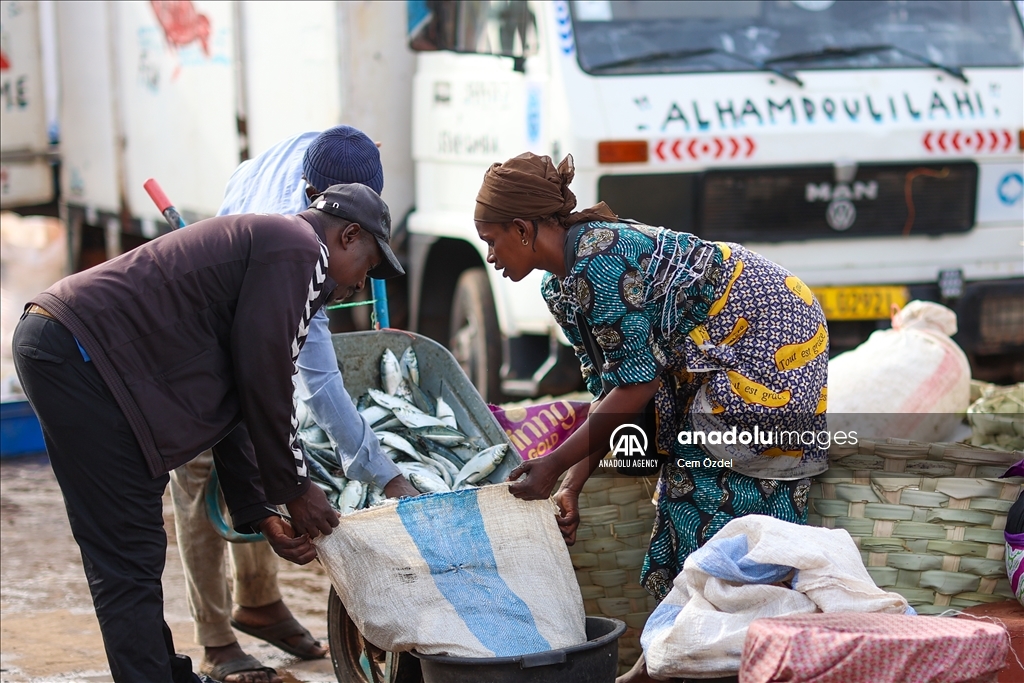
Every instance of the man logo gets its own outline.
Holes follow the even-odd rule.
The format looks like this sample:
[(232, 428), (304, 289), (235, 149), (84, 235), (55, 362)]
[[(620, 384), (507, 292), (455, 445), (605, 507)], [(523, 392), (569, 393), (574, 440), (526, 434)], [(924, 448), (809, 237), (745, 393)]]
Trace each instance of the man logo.
[(613, 458), (619, 457), (628, 458), (638, 457), (642, 458), (646, 455), (648, 444), (648, 438), (645, 432), (639, 427), (631, 423), (626, 423), (615, 428), (609, 439), (609, 445), (610, 453)]

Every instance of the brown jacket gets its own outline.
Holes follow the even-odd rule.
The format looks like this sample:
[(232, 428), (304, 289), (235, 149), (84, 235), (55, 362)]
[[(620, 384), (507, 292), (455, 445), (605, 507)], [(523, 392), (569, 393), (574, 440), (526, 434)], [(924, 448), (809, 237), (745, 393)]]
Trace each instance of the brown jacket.
[(253, 451), (267, 499), (274, 504), (284, 503), (304, 493), (310, 482), (295, 437), (292, 377), (296, 358), (305, 339), (310, 317), (323, 305), (337, 284), (326, 275), (327, 255), (320, 215), (310, 210), (294, 216), (251, 214), (211, 218), (161, 237), (119, 257), (66, 278), (33, 299), (71, 331), (90, 356), (131, 425), (155, 478), (220, 442), (243, 421), (242, 433), (226, 440), (221, 459), (232, 472), (220, 471), (228, 502), (238, 522), (239, 508), (262, 503), (250, 462)]

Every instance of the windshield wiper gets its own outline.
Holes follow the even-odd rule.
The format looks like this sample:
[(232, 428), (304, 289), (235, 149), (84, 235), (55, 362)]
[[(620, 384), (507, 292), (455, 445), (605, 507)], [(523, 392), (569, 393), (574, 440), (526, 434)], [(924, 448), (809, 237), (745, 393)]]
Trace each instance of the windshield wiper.
[(718, 48), (709, 47), (701, 49), (653, 52), (629, 58), (607, 62), (590, 67), (594, 71), (635, 65), (665, 60), (682, 59), (711, 54), (718, 54), (727, 56), (755, 67), (759, 70), (771, 72), (802, 87), (803, 83), (798, 77), (778, 67)]
[(946, 72), (968, 84), (968, 79), (959, 67), (942, 64), (924, 56), (892, 44), (881, 44), (851, 47), (827, 47), (820, 50), (781, 56), (766, 60), (765, 64), (768, 65), (779, 62), (803, 62), (836, 57), (851, 57), (869, 53), (889, 51), (893, 51), (931, 67)]

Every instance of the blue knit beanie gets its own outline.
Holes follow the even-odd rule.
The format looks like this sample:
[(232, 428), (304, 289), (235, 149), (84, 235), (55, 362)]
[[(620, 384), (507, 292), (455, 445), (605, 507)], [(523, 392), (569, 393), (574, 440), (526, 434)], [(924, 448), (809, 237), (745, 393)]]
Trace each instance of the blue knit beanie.
[(340, 125), (324, 131), (306, 149), (303, 160), (303, 173), (308, 183), (321, 193), (332, 185), (358, 183), (368, 186), (378, 194), (382, 191), (384, 182), (379, 150), (371, 139), (358, 129), (345, 125)]

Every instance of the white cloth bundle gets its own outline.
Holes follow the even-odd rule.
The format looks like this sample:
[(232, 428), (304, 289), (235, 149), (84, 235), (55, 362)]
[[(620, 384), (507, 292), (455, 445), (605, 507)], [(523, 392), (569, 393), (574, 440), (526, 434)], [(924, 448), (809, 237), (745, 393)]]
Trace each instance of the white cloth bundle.
[[(846, 530), (803, 526), (761, 515), (750, 515), (731, 520), (704, 546), (688, 556), (666, 599), (657, 607), (646, 623), (641, 639), (648, 671), (654, 678), (709, 678), (737, 673), (748, 628), (758, 618), (817, 612), (876, 612), (905, 615), (910, 607), (902, 596), (877, 589), (863, 565), (859, 550)], [(787, 580), (791, 586), (778, 585)]]

